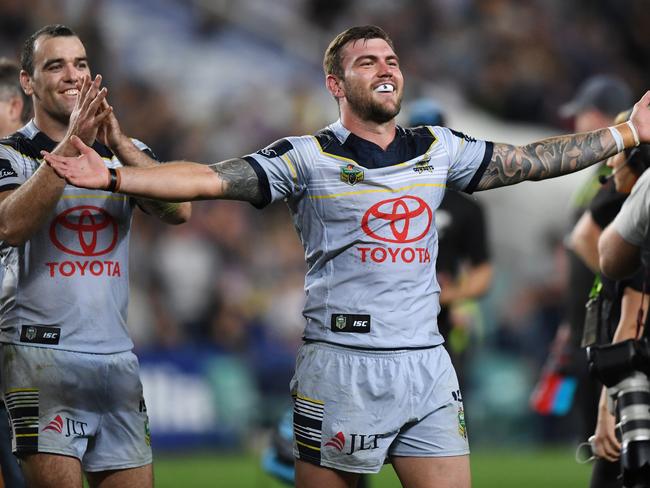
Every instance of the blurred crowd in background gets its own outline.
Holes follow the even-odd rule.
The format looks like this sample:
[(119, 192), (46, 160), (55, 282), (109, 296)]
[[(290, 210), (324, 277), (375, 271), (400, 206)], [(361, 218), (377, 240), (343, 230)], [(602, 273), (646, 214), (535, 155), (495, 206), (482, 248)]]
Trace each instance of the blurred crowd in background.
[[(336, 119), (336, 105), (323, 87), (322, 54), (332, 36), (354, 24), (378, 24), (393, 37), (406, 79), (405, 110), (410, 100), (433, 94), (442, 102), (462, 98), (465, 104), (508, 127), (530, 127), (529, 137), (572, 130), (571, 121), (559, 117), (557, 108), (571, 98), (580, 82), (597, 73), (615, 73), (626, 80), (638, 96), (650, 86), (650, 13), (644, 0), (272, 0), (0, 0), (0, 55), (17, 59), (22, 41), (45, 23), (66, 23), (79, 34), (87, 48), (92, 72), (103, 74), (109, 97), (124, 131), (148, 144), (162, 161), (178, 159), (212, 162), (253, 152), (284, 136), (312, 133)], [(128, 320), (138, 350), (199, 345), (242, 358), (251, 369), (260, 394), (279, 399), (287, 394), (295, 353), (301, 339), (304, 265), (303, 251), (284, 205), (274, 205), (262, 212), (240, 202), (196, 203), (190, 224), (170, 228), (138, 215), (131, 246), (131, 301)], [(561, 245), (569, 213), (550, 212), (544, 221), (531, 217), (526, 225), (535, 227), (534, 250), (511, 222), (507, 236), (496, 226), (489, 228), (498, 273), (494, 289), (484, 301), (467, 309), (475, 367), (466, 392), (470, 427), (474, 441), (481, 441), (482, 420), (490, 420), (490, 440), (568, 440), (572, 434), (571, 419), (551, 420), (533, 416), (527, 399), (563, 315), (566, 265)], [(500, 251), (527, 247), (526, 261), (535, 260), (533, 279), (515, 258), (501, 258)], [(498, 222), (505, 215), (487, 200), (488, 221)], [(451, 126), (465, 131), (461, 115), (450, 114)], [(489, 129), (470, 131), (474, 137), (489, 138)], [(517, 142), (506, 132), (501, 142)]]

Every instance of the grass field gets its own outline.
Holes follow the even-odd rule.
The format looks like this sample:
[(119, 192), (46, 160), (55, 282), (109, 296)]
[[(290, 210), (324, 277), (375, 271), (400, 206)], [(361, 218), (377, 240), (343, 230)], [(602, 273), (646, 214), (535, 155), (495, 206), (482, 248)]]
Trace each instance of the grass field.
[[(588, 486), (590, 467), (576, 464), (572, 451), (567, 449), (525, 450), (488, 450), (484, 449), (475, 449), (471, 457), (473, 488), (578, 488)], [(272, 479), (261, 470), (258, 460), (253, 457), (237, 456), (229, 456), (217, 453), (204, 453), (184, 456), (157, 455), (155, 463), (156, 488), (174, 488), (182, 486), (192, 488), (279, 488), (287, 486)], [(371, 477), (371, 488), (385, 488), (400, 487), (399, 483), (391, 467), (387, 465), (380, 473)]]

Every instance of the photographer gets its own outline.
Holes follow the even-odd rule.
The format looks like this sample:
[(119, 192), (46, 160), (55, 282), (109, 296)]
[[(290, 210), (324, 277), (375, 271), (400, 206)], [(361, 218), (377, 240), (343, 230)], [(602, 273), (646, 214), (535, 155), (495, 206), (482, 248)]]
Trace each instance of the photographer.
[[(644, 271), (640, 269), (630, 277), (615, 281), (604, 276), (596, 280), (593, 296), (597, 294), (598, 321), (591, 328), (588, 320), (586, 327), (587, 335), (591, 334), (590, 344), (595, 340), (597, 344), (615, 343), (638, 338), (641, 317), (640, 312), (647, 308), (648, 296), (644, 294)], [(592, 202), (588, 212), (600, 229), (606, 227), (615, 217), (636, 182), (650, 164), (650, 146), (642, 145), (609, 158), (607, 165), (613, 170), (610, 177), (601, 179), (603, 186)], [(598, 406), (595, 433), (590, 440), (597, 458), (592, 473), (591, 488), (622, 486), (619, 476), (621, 469), (619, 460), (621, 453), (621, 445), (615, 433), (616, 419), (608, 405), (608, 391), (603, 387)], [(629, 111), (619, 115), (616, 122), (624, 122), (629, 116)]]
[[(617, 399), (617, 410), (621, 418), (622, 446), (614, 433), (614, 421), (608, 417), (602, 406), (608, 397), (604, 392), (599, 412), (599, 424), (593, 440), (596, 455), (610, 461), (621, 459), (623, 475), (626, 486), (650, 486), (650, 449), (645, 426), (648, 422), (650, 390), (647, 375), (650, 368), (648, 334), (642, 327), (644, 319), (639, 312), (647, 301), (647, 295), (638, 295), (636, 301), (622, 302), (621, 320), (614, 336), (614, 345), (607, 348), (589, 352), (592, 365), (609, 387), (608, 393)], [(645, 293), (649, 289), (648, 276), (650, 241), (649, 226), (650, 171), (641, 175), (616, 218), (604, 231), (599, 241), (599, 262), (602, 273), (611, 279), (641, 281), (641, 288)], [(644, 159), (644, 165), (648, 162), (647, 149), (643, 144), (629, 160), (634, 162), (634, 157)], [(627, 162), (615, 170), (614, 178), (621, 178), (618, 174), (634, 167)], [(603, 466), (604, 459), (596, 464)]]

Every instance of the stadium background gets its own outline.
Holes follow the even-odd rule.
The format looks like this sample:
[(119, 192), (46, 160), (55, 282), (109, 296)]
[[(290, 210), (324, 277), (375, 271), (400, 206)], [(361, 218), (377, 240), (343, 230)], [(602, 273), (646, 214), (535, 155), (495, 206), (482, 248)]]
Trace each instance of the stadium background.
[[(423, 96), (436, 99), (448, 115), (448, 125), (482, 139), (520, 143), (571, 130), (571, 121), (559, 119), (556, 109), (570, 98), (581, 81), (593, 74), (605, 72), (624, 76), (639, 97), (649, 85), (650, 11), (642, 0), (0, 0), (0, 55), (17, 58), (22, 40), (43, 24), (64, 22), (78, 32), (86, 45), (93, 70), (102, 74), (124, 131), (148, 143), (162, 160), (185, 159), (212, 162), (257, 150), (281, 136), (312, 133), (336, 118), (336, 106), (323, 87), (322, 54), (332, 36), (351, 25), (377, 23), (393, 36), (406, 78), (405, 115), (409, 101)], [(192, 223), (170, 229), (138, 216), (132, 241), (130, 325), (141, 360), (157, 465), (157, 486), (178, 486), (176, 479), (201, 476), (190, 486), (277, 486), (258, 469), (258, 457), (268, 439), (268, 431), (287, 404), (286, 393), (302, 328), (303, 253), (283, 204), (259, 213), (245, 203), (196, 203)], [(473, 467), (476, 487), (522, 485), (517, 475), (539, 478), (543, 486), (577, 486), (586, 479), (587, 469), (574, 464), (575, 418), (540, 418), (529, 409), (528, 398), (561, 317), (566, 268), (561, 245), (568, 223), (571, 193), (587, 176), (582, 174), (475, 195), (486, 207), (496, 273), (493, 289), (484, 300), (466, 309), (473, 350), (469, 384), (465, 392), (469, 430), (474, 449)], [(390, 487), (395, 483), (388, 473), (381, 479)]]

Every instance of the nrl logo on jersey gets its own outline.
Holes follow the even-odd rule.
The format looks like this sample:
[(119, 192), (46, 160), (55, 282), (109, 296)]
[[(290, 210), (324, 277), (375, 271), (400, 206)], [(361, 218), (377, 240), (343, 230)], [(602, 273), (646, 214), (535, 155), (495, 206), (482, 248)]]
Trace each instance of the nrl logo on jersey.
[(430, 155), (426, 155), (420, 160), (415, 162), (413, 169), (414, 173), (421, 174), (426, 171), (430, 172), (434, 172), (434, 167), (430, 163), (431, 159)]
[(340, 180), (345, 183), (350, 185), (354, 185), (364, 180), (364, 174), (363, 170), (359, 167), (352, 164), (350, 164), (341, 167), (340, 176)]

